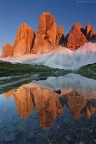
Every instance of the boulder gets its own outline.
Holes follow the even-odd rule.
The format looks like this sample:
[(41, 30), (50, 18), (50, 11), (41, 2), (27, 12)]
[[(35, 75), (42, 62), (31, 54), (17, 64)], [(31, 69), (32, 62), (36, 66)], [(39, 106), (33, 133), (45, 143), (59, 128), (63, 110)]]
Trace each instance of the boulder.
[(61, 89), (60, 88), (56, 88), (55, 90), (54, 88), (54, 92), (58, 94), (61, 94)]
[(66, 47), (72, 50), (75, 50), (86, 43), (86, 38), (84, 34), (84, 29), (82, 25), (77, 23), (78, 24), (74, 24), (66, 38)]
[(33, 47), (31, 52), (33, 53), (40, 54), (44, 53), (49, 52), (55, 48), (56, 48), (56, 33), (57, 35), (56, 27), (56, 23), (54, 18), (53, 15), (49, 14), (51, 13), (46, 13), (44, 12), (41, 16), (39, 20), (38, 29), (34, 43), (34, 47)]

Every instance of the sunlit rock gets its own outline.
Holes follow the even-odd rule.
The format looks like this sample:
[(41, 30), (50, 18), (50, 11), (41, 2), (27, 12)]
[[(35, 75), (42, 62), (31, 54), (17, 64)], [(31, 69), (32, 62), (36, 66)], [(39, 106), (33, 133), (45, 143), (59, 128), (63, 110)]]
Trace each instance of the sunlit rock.
[(40, 17), (38, 25), (38, 29), (35, 40), (34, 45), (34, 46), (31, 52), (33, 53), (40, 54), (52, 51), (55, 47), (56, 49), (56, 37), (57, 33), (56, 28), (56, 22), (54, 16), (49, 13), (44, 12)]
[(13, 56), (18, 56), (26, 54), (29, 54), (30, 53), (33, 46), (35, 35), (34, 30), (26, 24), (25, 23), (21, 25), (18, 29), (17, 35), (13, 46)]
[(5, 45), (5, 46), (2, 47), (2, 55), (0, 56), (5, 57), (11, 56), (10, 57), (13, 55), (13, 48), (9, 42), (8, 41)]
[(67, 36), (66, 39), (66, 46), (68, 49), (75, 50), (86, 43), (86, 38), (84, 34), (84, 29), (82, 25), (78, 23), (76, 24), (74, 24)]
[(94, 38), (95, 34), (95, 29), (90, 25), (92, 24), (88, 23), (85, 30), (85, 34), (87, 39), (89, 40), (93, 38)]

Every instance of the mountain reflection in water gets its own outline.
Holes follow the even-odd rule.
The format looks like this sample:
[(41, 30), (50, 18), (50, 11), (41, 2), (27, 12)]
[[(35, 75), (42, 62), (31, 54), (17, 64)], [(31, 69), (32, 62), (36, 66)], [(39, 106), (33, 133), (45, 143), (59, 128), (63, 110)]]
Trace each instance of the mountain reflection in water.
[[(3, 94), (8, 100), (12, 95), (14, 98), (19, 115), (23, 118), (25, 118), (29, 115), (33, 113), (35, 108), (38, 111), (39, 121), (42, 128), (51, 128), (53, 125), (56, 119), (57, 114), (58, 115), (60, 116), (64, 114), (64, 109), (65, 105), (67, 107), (74, 118), (75, 119), (79, 119), (85, 114), (88, 119), (94, 114), (96, 106), (96, 89), (95, 89), (91, 91), (90, 86), (89, 88), (87, 87), (85, 88), (83, 83), (83, 88), (80, 84), (78, 80), (78, 84), (77, 86), (75, 82), (75, 87), (73, 86), (71, 86), (71, 81), (69, 86), (68, 83), (68, 81), (64, 87), (60, 87), (61, 89), (61, 93), (60, 95), (54, 92), (54, 90), (52, 87), (48, 87), (48, 85), (46, 85), (46, 80), (45, 83), (46, 86), (45, 86), (39, 82), (34, 82), (20, 86), (19, 88), (11, 90)], [(55, 80), (54, 83), (55, 84), (56, 84)], [(47, 82), (48, 84), (48, 79)], [(79, 88), (79, 93), (78, 91)], [(78, 86), (78, 90), (77, 88)]]

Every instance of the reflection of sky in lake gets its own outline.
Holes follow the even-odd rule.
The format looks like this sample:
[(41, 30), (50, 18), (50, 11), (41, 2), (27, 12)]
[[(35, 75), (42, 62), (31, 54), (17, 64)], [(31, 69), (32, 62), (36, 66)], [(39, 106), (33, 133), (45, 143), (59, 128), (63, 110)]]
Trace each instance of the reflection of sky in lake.
[[(96, 116), (96, 111), (95, 113), (96, 105), (96, 80), (89, 79), (78, 75), (71, 75), (73, 74), (62, 77), (51, 77), (46, 80), (42, 81), (35, 81), (31, 83), (23, 85), (16, 89), (14, 89), (0, 95), (0, 143), (4, 144), (7, 143), (13, 144), (22, 143), (35, 144), (33, 143), (39, 144), (44, 143), (61, 144), (65, 142), (68, 143), (78, 143), (82, 142), (82, 143), (86, 142), (86, 143), (90, 142), (94, 144), (96, 138), (95, 133), (96, 135), (96, 120), (95, 122)], [(60, 95), (54, 92), (54, 88), (58, 88), (59, 86), (61, 89), (61, 93)]]

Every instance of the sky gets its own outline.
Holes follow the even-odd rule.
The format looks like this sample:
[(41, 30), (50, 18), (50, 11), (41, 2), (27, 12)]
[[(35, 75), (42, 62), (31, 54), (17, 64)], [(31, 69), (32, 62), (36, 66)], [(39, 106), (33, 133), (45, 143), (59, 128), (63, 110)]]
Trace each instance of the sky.
[(37, 32), (38, 24), (39, 19), (42, 12), (51, 12), (51, 13), (55, 18), (57, 25), (62, 25), (64, 28), (64, 34), (66, 35), (70, 30), (74, 23), (81, 23), (84, 27), (88, 24), (86, 23), (91, 23), (91, 24), (95, 29), (96, 31), (96, 0), (0, 0), (0, 53), (1, 55), (2, 47), (2, 46), (6, 44), (8, 41), (13, 45), (16, 35), (18, 28), (22, 23), (26, 23), (34, 29), (35, 33)]

